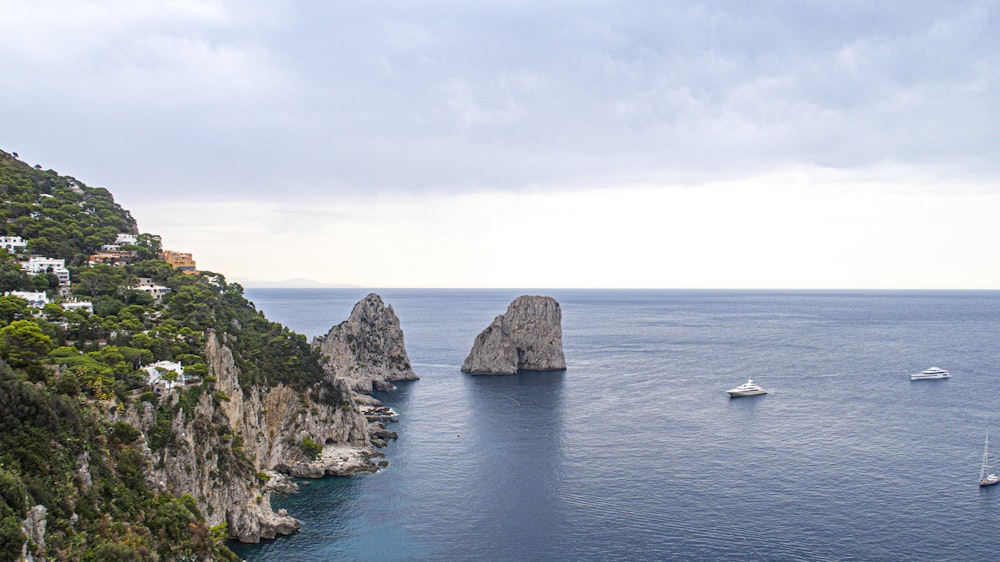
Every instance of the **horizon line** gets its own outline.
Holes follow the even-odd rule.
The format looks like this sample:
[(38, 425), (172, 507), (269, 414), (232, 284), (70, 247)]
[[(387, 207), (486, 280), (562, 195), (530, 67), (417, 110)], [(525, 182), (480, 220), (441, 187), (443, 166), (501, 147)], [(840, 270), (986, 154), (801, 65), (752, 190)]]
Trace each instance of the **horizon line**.
[(296, 290), (325, 289), (348, 290), (514, 290), (621, 291), (757, 291), (766, 292), (781, 291), (854, 292), (1000, 292), (1000, 288), (917, 288), (826, 287), (611, 287), (535, 286), (463, 286), (369, 286), (346, 284), (319, 284), (315, 286), (285, 286), (268, 283), (252, 284), (236, 281), (246, 289), (277, 289)]

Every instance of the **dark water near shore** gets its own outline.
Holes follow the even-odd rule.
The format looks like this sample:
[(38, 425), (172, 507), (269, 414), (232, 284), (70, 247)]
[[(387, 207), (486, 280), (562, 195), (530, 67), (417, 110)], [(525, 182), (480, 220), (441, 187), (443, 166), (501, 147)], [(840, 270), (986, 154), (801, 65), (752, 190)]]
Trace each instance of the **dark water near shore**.
[[(1000, 292), (541, 291), (562, 303), (567, 372), (471, 378), (458, 370), (476, 335), (523, 290), (383, 290), (378, 292), (400, 317), (410, 358), (421, 380), (377, 396), (400, 414), (399, 439), (384, 449), (390, 466), (379, 474), (312, 481), (299, 494), (274, 500), (304, 522), (300, 534), (257, 545), (235, 545), (236, 552), (248, 560), (978, 560), (997, 559), (1000, 487), (980, 489), (976, 486), (987, 425), (1000, 436)], [(311, 337), (344, 320), (365, 291), (257, 289), (246, 293), (267, 316)], [(724, 391), (746, 381), (748, 374), (770, 392), (767, 396), (730, 400)], [(951, 380), (910, 382), (907, 375), (934, 365), (951, 370)]]

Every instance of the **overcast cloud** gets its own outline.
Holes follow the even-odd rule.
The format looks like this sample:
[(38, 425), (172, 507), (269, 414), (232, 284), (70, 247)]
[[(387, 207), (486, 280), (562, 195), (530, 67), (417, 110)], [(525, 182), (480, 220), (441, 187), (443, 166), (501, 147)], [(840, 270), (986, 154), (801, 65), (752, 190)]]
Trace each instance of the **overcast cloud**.
[(488, 2), (59, 2), (7, 0), (0, 46), (5, 146), (50, 165), (90, 173), (120, 190), (166, 188), (176, 192), (231, 191), (306, 188), (327, 192), (377, 189), (448, 190), (597, 186), (639, 182), (700, 182), (769, 171), (792, 164), (861, 168), (884, 162), (914, 164), (935, 176), (997, 178), (1000, 140), (1000, 17), (996, 2)]
[[(109, 187), (126, 206), (142, 208), (156, 197), (216, 199), (237, 195), (244, 200), (352, 201), (379, 194), (547, 193), (663, 186), (690, 188), (800, 171), (821, 179), (832, 168), (840, 181), (873, 181), (888, 190), (930, 184), (992, 193), (1000, 187), (1000, 1), (683, 2), (679, 1), (465, 2), (92, 1), (2, 0), (3, 31), (0, 43), (0, 147), (94, 185)], [(822, 180), (802, 183), (822, 190)]]

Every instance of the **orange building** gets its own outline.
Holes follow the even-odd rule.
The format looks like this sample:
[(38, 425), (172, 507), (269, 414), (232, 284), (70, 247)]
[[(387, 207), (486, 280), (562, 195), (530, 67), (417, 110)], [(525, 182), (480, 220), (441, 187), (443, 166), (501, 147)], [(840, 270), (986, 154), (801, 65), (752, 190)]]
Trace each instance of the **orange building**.
[(89, 257), (89, 265), (102, 264), (121, 266), (133, 263), (136, 255), (135, 252), (127, 251), (102, 251)]
[(191, 253), (184, 253), (165, 250), (161, 255), (161, 259), (162, 259), (173, 267), (181, 270), (185, 273), (197, 273), (196, 265)]

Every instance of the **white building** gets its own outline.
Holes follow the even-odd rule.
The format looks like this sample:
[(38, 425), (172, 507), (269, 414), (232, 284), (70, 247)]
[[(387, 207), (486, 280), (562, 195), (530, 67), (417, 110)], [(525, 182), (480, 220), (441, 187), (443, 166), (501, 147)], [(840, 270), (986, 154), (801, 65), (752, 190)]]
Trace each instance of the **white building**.
[[(184, 387), (186, 380), (182, 367), (179, 362), (160, 361), (155, 363), (147, 365), (141, 368), (147, 373), (147, 382), (149, 386), (153, 387), (154, 392), (169, 391), (176, 387)], [(176, 374), (176, 380), (172, 381), (164, 378), (164, 375), (171, 372)]]
[(162, 298), (162, 297), (171, 291), (170, 288), (163, 286), (154, 284), (151, 278), (138, 278), (139, 284), (134, 288), (149, 293), (158, 303)]
[(102, 250), (107, 251), (119, 251), (122, 244), (137, 245), (137, 235), (126, 233), (119, 233), (116, 238), (116, 241), (112, 244), (107, 244), (102, 246)]
[(71, 301), (69, 302), (63, 302), (61, 305), (63, 309), (68, 310), (78, 311), (83, 310), (93, 315), (93, 303), (86, 301)]
[(132, 234), (128, 233), (118, 233), (115, 244), (124, 244), (137, 245), (137, 235)]
[(22, 267), (28, 275), (35, 275), (47, 273), (51, 270), (59, 279), (60, 286), (67, 287), (71, 284), (69, 271), (65, 266), (65, 260), (37, 256), (33, 256), (26, 262), (22, 262)]
[(45, 292), (10, 291), (4, 294), (7, 295), (17, 297), (28, 301), (29, 307), (36, 308), (42, 308), (44, 305), (50, 303)]
[(0, 247), (1, 247), (11, 253), (16, 253), (18, 247), (22, 250), (26, 249), (26, 242), (19, 236), (0, 236)]

